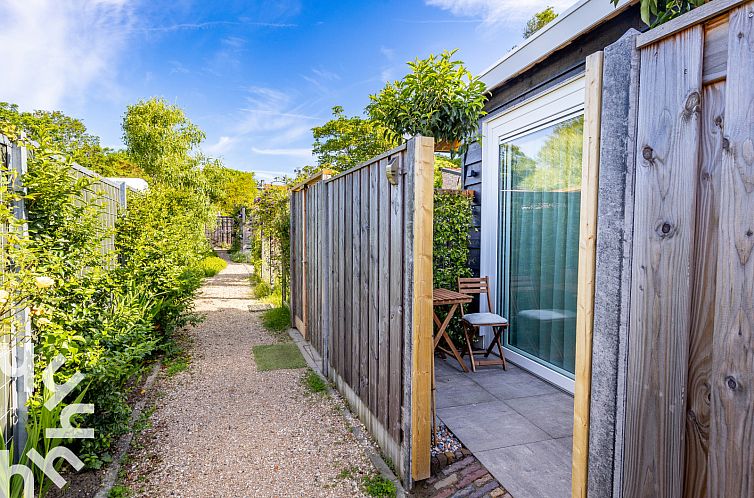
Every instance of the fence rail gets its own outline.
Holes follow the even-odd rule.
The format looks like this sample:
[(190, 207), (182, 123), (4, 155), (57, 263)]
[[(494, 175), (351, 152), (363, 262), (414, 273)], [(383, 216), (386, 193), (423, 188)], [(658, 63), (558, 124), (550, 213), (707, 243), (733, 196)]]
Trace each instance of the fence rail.
[[(323, 366), (387, 455), (396, 463), (399, 474), (406, 482), (429, 477), (430, 396), (432, 343), (432, 220), (433, 140), (418, 136), (402, 146), (332, 178), (325, 175), (307, 181), (295, 188), (291, 198), (291, 310), (293, 322), (322, 357)], [(391, 181), (386, 173), (389, 168), (394, 173)]]

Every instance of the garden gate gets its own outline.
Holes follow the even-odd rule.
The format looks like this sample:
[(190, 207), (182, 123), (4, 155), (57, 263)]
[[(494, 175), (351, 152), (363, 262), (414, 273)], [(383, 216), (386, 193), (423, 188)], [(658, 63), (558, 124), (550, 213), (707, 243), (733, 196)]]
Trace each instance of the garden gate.
[[(591, 429), (589, 454), (589, 496), (666, 497), (687, 496), (754, 497), (754, 373), (754, 256), (754, 3), (734, 0), (715, 0), (643, 34), (633, 35), (638, 52), (616, 66), (608, 49), (605, 53), (605, 90), (603, 94), (601, 168), (613, 168), (607, 156), (617, 162), (621, 140), (629, 145), (622, 177), (614, 176), (615, 184), (600, 186), (600, 217), (598, 221), (598, 246), (618, 257), (616, 266), (598, 256), (593, 391), (599, 398), (590, 408), (614, 420), (614, 472), (610, 478), (601, 459), (607, 431)], [(607, 220), (623, 209), (607, 190), (617, 185), (625, 191), (625, 224), (620, 226)], [(615, 373), (616, 357), (619, 365), (612, 389), (614, 406), (605, 410), (606, 372)], [(617, 341), (605, 335), (605, 330), (619, 330), (618, 351), (613, 357), (597, 354)], [(625, 98), (629, 115), (617, 112)], [(619, 81), (613, 73), (627, 72)], [(602, 417), (591, 414), (597, 425)], [(611, 128), (622, 133), (605, 134)]]
[(399, 147), (332, 178), (321, 174), (295, 187), (291, 196), (291, 313), (295, 325), (307, 338), (322, 358), (323, 367), (385, 453), (395, 464), (399, 474), (408, 487), (413, 480), (429, 477), (431, 412), (430, 408), (432, 344), (432, 229), (434, 144), (432, 138), (416, 137)]

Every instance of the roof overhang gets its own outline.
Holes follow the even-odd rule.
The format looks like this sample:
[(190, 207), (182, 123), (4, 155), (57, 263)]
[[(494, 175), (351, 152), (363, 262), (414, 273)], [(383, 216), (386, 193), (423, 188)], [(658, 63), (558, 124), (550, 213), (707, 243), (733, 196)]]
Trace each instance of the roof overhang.
[(480, 79), (487, 87), (490, 92), (510, 79), (522, 73), (583, 34), (608, 21), (640, 0), (620, 0), (616, 7), (608, 0), (580, 0), (543, 28), (509, 52), (500, 60), (480, 74)]

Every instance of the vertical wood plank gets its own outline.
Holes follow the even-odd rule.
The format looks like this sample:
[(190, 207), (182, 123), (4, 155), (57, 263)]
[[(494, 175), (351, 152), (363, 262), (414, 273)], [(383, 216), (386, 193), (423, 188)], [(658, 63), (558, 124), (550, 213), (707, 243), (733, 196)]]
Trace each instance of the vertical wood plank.
[(639, 103), (630, 329), (628, 363), (623, 491), (625, 496), (677, 497), (681, 495), (683, 484), (685, 417), (685, 397), (689, 348), (692, 254), (696, 189), (696, 169), (699, 157), (702, 53), (702, 26), (696, 26), (663, 41), (642, 49)]
[(370, 242), (369, 235), (370, 229), (369, 168), (363, 168), (360, 173), (361, 179), (361, 231), (360, 236), (361, 258), (361, 284), (360, 299), (361, 303), (360, 334), (360, 359), (361, 363), (360, 372), (359, 391), (363, 402), (369, 406), (369, 364), (370, 360), (369, 347), (369, 303), (370, 281), (370, 261), (369, 248)]
[[(301, 214), (302, 224), (301, 228), (302, 238), (302, 258), (303, 264), (301, 294), (300, 298), (302, 303), (301, 309), (302, 313), (301, 317), (301, 321), (303, 329), (300, 331), (305, 341), (308, 337), (307, 308), (309, 304), (308, 300), (309, 270), (309, 232), (307, 228), (308, 223), (307, 202), (307, 187), (302, 190)], [(273, 251), (272, 239), (270, 239), (270, 255)], [(272, 284), (272, 273), (270, 279)]]
[(344, 266), (344, 310), (345, 314), (344, 345), (344, 379), (351, 386), (353, 385), (352, 352), (351, 348), (353, 331), (352, 316), (352, 272), (353, 266), (352, 243), (352, 198), (353, 188), (352, 175), (348, 174), (343, 179), (343, 184), (345, 191), (344, 199), (345, 221), (343, 233), (345, 242), (344, 249), (345, 268)]
[(709, 495), (730, 498), (754, 496), (754, 347), (754, 260), (751, 256), (754, 242), (754, 84), (754, 2), (731, 11), (729, 19), (728, 55), (724, 130), (726, 139), (723, 146), (720, 199), (720, 242), (718, 255), (715, 322), (712, 357), (711, 392), (711, 418), (709, 458)]
[(380, 160), (378, 168), (379, 210), (379, 285), (374, 291), (378, 293), (379, 303), (379, 359), (378, 418), (385, 428), (388, 428), (388, 416), (389, 402), (388, 398), (389, 386), (389, 376), (391, 368), (390, 359), (390, 328), (389, 289), (390, 259), (389, 255), (390, 245), (390, 187), (385, 172), (387, 158)]
[(411, 334), (413, 338), (411, 386), (412, 399), (411, 408), (411, 471), (413, 479), (419, 480), (428, 478), (430, 474), (431, 392), (433, 350), (432, 329), (432, 301), (433, 281), (432, 258), (433, 232), (433, 194), (434, 142), (432, 138), (415, 137), (409, 147), (415, 147), (413, 217), (413, 315)]
[[(389, 291), (390, 324), (389, 345), (390, 366), (389, 379), (389, 410), (388, 425), (391, 435), (399, 441), (400, 435), (402, 392), (401, 384), (402, 372), (403, 318), (402, 311), (404, 260), (404, 240), (403, 213), (404, 179), (400, 178), (397, 185), (389, 185), (390, 203), (390, 242)], [(398, 160), (404, 159), (399, 155)]]
[(326, 315), (323, 318), (323, 364), (326, 368), (325, 373), (327, 378), (330, 378), (330, 367), (332, 363), (332, 348), (331, 344), (332, 338), (333, 308), (333, 276), (334, 246), (332, 237), (333, 217), (333, 184), (327, 181), (325, 188), (326, 205), (327, 205), (325, 233), (328, 257), (326, 264), (324, 280), (325, 311)]
[(591, 386), (592, 333), (594, 317), (595, 268), (596, 254), (598, 184), (599, 178), (600, 138), (603, 62), (603, 52), (598, 52), (587, 57), (586, 64), (585, 116), (584, 123), (579, 244), (578, 287), (576, 330), (575, 379), (572, 466), (572, 497), (586, 497), (589, 442), (589, 413)]
[(338, 244), (336, 248), (336, 252), (338, 259), (338, 265), (339, 269), (337, 277), (338, 299), (338, 312), (337, 319), (338, 323), (337, 338), (338, 342), (336, 348), (338, 359), (338, 365), (337, 372), (343, 377), (345, 368), (344, 361), (344, 339), (345, 317), (345, 311), (343, 303), (345, 297), (343, 289), (344, 275), (344, 232), (343, 228), (344, 224), (344, 199), (343, 178), (337, 179), (337, 211), (338, 215), (337, 234)]
[(352, 228), (351, 232), (352, 246), (352, 291), (351, 295), (352, 303), (352, 346), (351, 350), (352, 358), (352, 388), (356, 394), (360, 396), (360, 367), (361, 363), (360, 352), (361, 316), (360, 301), (361, 279), (361, 249), (360, 245), (361, 221), (361, 196), (360, 173), (357, 171), (351, 175), (353, 179), (352, 190)]
[(297, 192), (292, 191), (290, 195), (290, 232), (289, 234), (291, 242), (290, 255), (290, 277), (291, 293), (289, 301), (290, 310), (290, 323), (295, 326), (295, 321), (297, 301), (297, 293), (296, 276), (298, 269), (296, 238), (296, 233), (298, 228), (298, 224), (296, 218), (296, 210)]
[(369, 378), (369, 406), (372, 413), (377, 414), (377, 408), (379, 404), (378, 393), (379, 347), (379, 326), (378, 322), (379, 312), (378, 284), (379, 266), (379, 207), (380, 203), (378, 185), (378, 168), (370, 165), (369, 170), (370, 222), (369, 232), (370, 242), (370, 274), (369, 279), (370, 283), (369, 304), (369, 347), (370, 355)]

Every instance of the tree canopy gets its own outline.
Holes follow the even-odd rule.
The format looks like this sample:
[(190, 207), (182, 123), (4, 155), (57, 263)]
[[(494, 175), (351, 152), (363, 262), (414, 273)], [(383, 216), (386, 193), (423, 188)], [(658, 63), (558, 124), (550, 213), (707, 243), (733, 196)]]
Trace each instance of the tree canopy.
[(477, 138), (478, 120), (484, 113), (485, 85), (471, 74), (460, 60), (453, 60), (455, 51), (445, 51), (439, 56), (431, 55), (425, 59), (418, 59), (408, 64), (412, 71), (402, 79), (388, 84), (376, 95), (370, 95), (370, 103), (367, 107), (368, 114), (375, 121), (381, 124), (396, 137), (400, 138), (419, 134), (433, 137), (438, 141), (446, 141), (452, 144), (456, 142), (470, 142)]
[(253, 173), (235, 170), (225, 167), (218, 159), (205, 164), (203, 171), (209, 186), (209, 195), (214, 209), (224, 215), (233, 215), (242, 207), (252, 208), (258, 193), (256, 180)]
[(530, 37), (546, 25), (555, 19), (558, 15), (552, 6), (548, 6), (548, 7), (539, 12), (535, 13), (533, 17), (527, 21), (523, 35), (525, 39)]
[(101, 146), (99, 137), (90, 134), (82, 121), (68, 116), (59, 111), (45, 111), (21, 112), (16, 104), (0, 102), (0, 121), (12, 126), (20, 131), (24, 131), (31, 140), (44, 145), (46, 149), (54, 150), (65, 156), (69, 157), (75, 162), (104, 176), (143, 177), (143, 171), (135, 164), (129, 158), (125, 153)]
[(204, 132), (187, 118), (182, 109), (159, 98), (152, 98), (127, 107), (123, 120), (123, 141), (126, 146), (129, 157), (151, 177), (159, 180), (172, 181), (192, 181), (201, 159), (198, 147), (205, 137)]
[(333, 119), (320, 126), (312, 128), (314, 138), (313, 151), (319, 166), (328, 168), (341, 172), (384, 152), (397, 145), (397, 140), (378, 123), (370, 119), (365, 119), (358, 116), (349, 117), (345, 115), (343, 107), (335, 106), (332, 110)]

